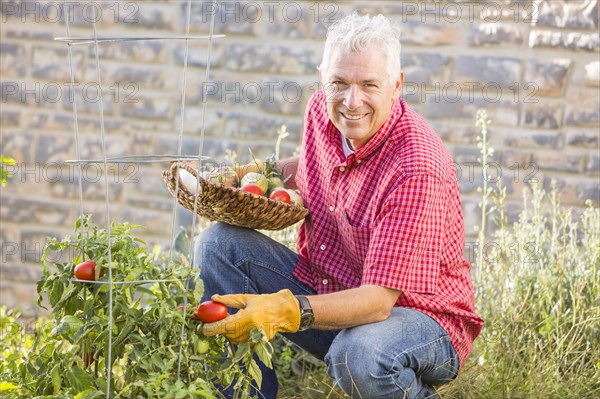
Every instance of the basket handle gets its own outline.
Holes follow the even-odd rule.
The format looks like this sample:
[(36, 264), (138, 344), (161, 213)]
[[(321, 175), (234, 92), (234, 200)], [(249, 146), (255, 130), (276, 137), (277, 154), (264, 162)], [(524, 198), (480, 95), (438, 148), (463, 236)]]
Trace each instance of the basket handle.
[(170, 169), (171, 173), (173, 176), (177, 174), (177, 170), (179, 169), (183, 169), (187, 171), (197, 178), (198, 177), (197, 168), (187, 161), (172, 161)]
[[(193, 166), (188, 163), (184, 161), (176, 161), (171, 164), (170, 171), (172, 181), (175, 187), (175, 179), (178, 179), (179, 183), (179, 190), (184, 190), (191, 194), (195, 194), (196, 180), (198, 179), (198, 175), (197, 171)], [(194, 189), (192, 190), (186, 185), (182, 179), (181, 174), (177, 172), (183, 170), (184, 170), (191, 174), (195, 178), (193, 183)], [(198, 194), (202, 193), (202, 182), (198, 185), (199, 190)], [(201, 182), (204, 179), (200, 178)], [(188, 183), (192, 183), (191, 181)]]

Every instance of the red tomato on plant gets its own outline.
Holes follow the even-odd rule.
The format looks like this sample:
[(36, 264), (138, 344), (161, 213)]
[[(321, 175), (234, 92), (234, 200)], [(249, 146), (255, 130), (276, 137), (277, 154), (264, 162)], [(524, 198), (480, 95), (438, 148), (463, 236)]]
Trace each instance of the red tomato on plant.
[(288, 204), (291, 202), (291, 198), (289, 193), (284, 189), (278, 189), (274, 191), (273, 191), (269, 197), (270, 199), (283, 202)]
[(194, 311), (194, 316), (200, 320), (205, 323), (212, 323), (224, 319), (228, 315), (227, 311), (227, 307), (223, 304), (218, 302), (210, 301), (210, 300), (200, 304)]
[(252, 183), (251, 183), (241, 187), (241, 190), (247, 192), (260, 196), (263, 196), (263, 192), (259, 185)]
[[(95, 281), (95, 272), (96, 264), (93, 260), (89, 260), (81, 263), (76, 266), (74, 270), (74, 274), (77, 279), (82, 280)], [(104, 269), (100, 269), (99, 277), (104, 277)]]

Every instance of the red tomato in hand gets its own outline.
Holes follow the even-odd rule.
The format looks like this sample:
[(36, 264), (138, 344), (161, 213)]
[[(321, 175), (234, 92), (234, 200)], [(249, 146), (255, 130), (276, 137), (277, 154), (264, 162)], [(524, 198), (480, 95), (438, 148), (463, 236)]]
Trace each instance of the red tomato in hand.
[[(74, 270), (74, 274), (77, 279), (82, 280), (95, 281), (95, 272), (96, 264), (93, 260), (89, 260), (81, 263), (76, 266)], [(100, 269), (99, 277), (104, 276), (104, 269)]]
[(210, 301), (210, 300), (200, 304), (194, 311), (194, 316), (200, 320), (205, 323), (212, 323), (224, 319), (228, 315), (227, 311), (227, 307), (223, 304), (218, 302)]
[(284, 189), (278, 189), (274, 191), (273, 191), (269, 197), (270, 199), (283, 202), (288, 204), (291, 202), (291, 198), (289, 193)]
[(250, 183), (241, 187), (241, 190), (247, 192), (260, 196), (263, 196), (263, 194), (262, 190), (259, 185), (252, 183)]

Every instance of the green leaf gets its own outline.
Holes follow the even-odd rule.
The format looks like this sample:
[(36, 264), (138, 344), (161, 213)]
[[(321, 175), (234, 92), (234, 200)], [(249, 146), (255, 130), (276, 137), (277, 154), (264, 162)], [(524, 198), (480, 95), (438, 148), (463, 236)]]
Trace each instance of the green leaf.
[(61, 376), (60, 365), (56, 364), (53, 368), (51, 372), (51, 376), (53, 388), (53, 393), (56, 395), (60, 393), (62, 379)]
[(43, 272), (41, 279), (37, 281), (36, 286), (36, 290), (38, 294), (36, 301), (37, 305), (44, 309), (48, 309), (43, 305), (44, 297), (44, 289), (46, 286), (46, 277)]
[[(212, 392), (212, 390), (210, 386), (207, 382), (200, 378), (197, 378), (194, 383), (190, 385), (190, 391), (200, 396), (201, 397), (209, 399), (217, 399), (215, 395)], [(201, 386), (197, 388), (196, 384), (202, 385)]]
[(0, 381), (0, 392), (5, 391), (16, 390), (20, 388), (20, 387), (10, 382), (2, 381)]
[(233, 363), (236, 363), (242, 360), (244, 357), (249, 351), (249, 347), (247, 343), (241, 343), (237, 348), (232, 360)]
[(94, 377), (83, 370), (78, 366), (74, 366), (66, 371), (66, 377), (71, 387), (78, 391), (84, 391), (94, 387)]
[(169, 332), (164, 328), (161, 328), (159, 332), (159, 340), (162, 344), (165, 341)]
[(7, 170), (6, 171), (5, 165), (9, 165), (11, 166), (16, 164), (16, 161), (8, 156), (0, 155), (0, 182), (2, 186), (6, 186), (6, 180), (11, 177), (13, 176), (12, 173)]
[(73, 337), (73, 343), (76, 344), (81, 340), (90, 334), (95, 329), (95, 325), (88, 322), (77, 332), (75, 334)]
[[(64, 313), (69, 314), (74, 314), (82, 308), (82, 302), (81, 298), (77, 294), (77, 290), (71, 290), (65, 300), (60, 302), (61, 304), (64, 303)], [(83, 306), (87, 306), (88, 301), (83, 301), (85, 305)], [(84, 311), (85, 313), (85, 308)]]
[(151, 356), (151, 360), (154, 366), (155, 366), (159, 369), (162, 369), (164, 365), (164, 363), (161, 357), (156, 353), (155, 353)]
[(254, 347), (254, 351), (257, 356), (261, 362), (262, 362), (268, 367), (272, 369), (273, 368), (272, 363), (272, 347), (268, 344), (271, 350), (268, 350), (266, 345), (262, 342), (260, 342)]
[(124, 344), (126, 339), (130, 337), (130, 333), (134, 330), (135, 326), (136, 325), (132, 323), (124, 326), (124, 328), (120, 331), (118, 336), (114, 342), (113, 343), (114, 346), (120, 346)]
[(16, 164), (16, 161), (12, 158), (4, 155), (0, 155), (0, 163), (6, 164), (7, 165), (11, 165), (11, 166)]
[(57, 326), (51, 331), (51, 335), (55, 336), (58, 335), (64, 337), (73, 343), (73, 339), (83, 326), (84, 324), (82, 320), (75, 316), (71, 315), (68, 315), (63, 317)]
[(52, 281), (52, 285), (50, 289), (48, 294), (48, 298), (52, 307), (56, 307), (60, 300), (64, 291), (64, 287), (61, 281), (57, 279), (56, 279)]
[(153, 342), (149, 339), (136, 334), (132, 337), (137, 340), (141, 343), (146, 347), (151, 347), (153, 344)]
[(189, 258), (190, 244), (190, 240), (186, 230), (185, 229), (181, 229), (175, 238), (174, 243), (174, 247), (175, 251)]
[(248, 371), (250, 375), (256, 382), (257, 386), (261, 387), (262, 381), (262, 374), (259, 367), (257, 363), (253, 358), (248, 366)]
[(78, 393), (74, 398), (75, 399), (90, 399), (101, 398), (104, 396), (104, 392), (96, 390), (97, 389), (89, 389)]
[[(79, 290), (73, 288), (64, 293), (64, 287), (61, 282), (55, 282), (55, 286), (59, 286), (56, 291), (60, 290), (60, 294), (57, 301), (51, 304), (54, 309), (55, 313), (63, 309), (69, 313), (74, 313), (76, 309), (80, 309), (84, 303), (77, 297)], [(67, 305), (69, 305), (73, 299), (76, 299), (77, 306), (74, 308), (70, 306), (67, 310)], [(55, 294), (58, 295), (58, 293)]]

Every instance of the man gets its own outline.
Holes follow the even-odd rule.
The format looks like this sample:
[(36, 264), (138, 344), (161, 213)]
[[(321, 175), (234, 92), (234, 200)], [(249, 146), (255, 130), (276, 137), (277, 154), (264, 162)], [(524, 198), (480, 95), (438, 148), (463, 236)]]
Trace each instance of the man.
[[(451, 381), (465, 362), (484, 321), (475, 313), (469, 263), (463, 258), (464, 238), (462, 211), (452, 159), (435, 133), (426, 125), (423, 119), (398, 98), (403, 82), (400, 60), (399, 33), (384, 16), (360, 16), (355, 13), (330, 27), (319, 72), (324, 90), (316, 92), (307, 104), (302, 152), (298, 160), (283, 162), (283, 171), (294, 170), (294, 178), (310, 214), (300, 227), (296, 253), (257, 232), (219, 223), (206, 230), (197, 240), (196, 255), (207, 295), (240, 311), (222, 321), (204, 326), (205, 335), (224, 334), (235, 344), (247, 340), (250, 327), (261, 327), (269, 339), (278, 331), (325, 362), (334, 383), (354, 398), (434, 398), (433, 386)], [(261, 392), (264, 397), (276, 397), (275, 373), (267, 373)]]

